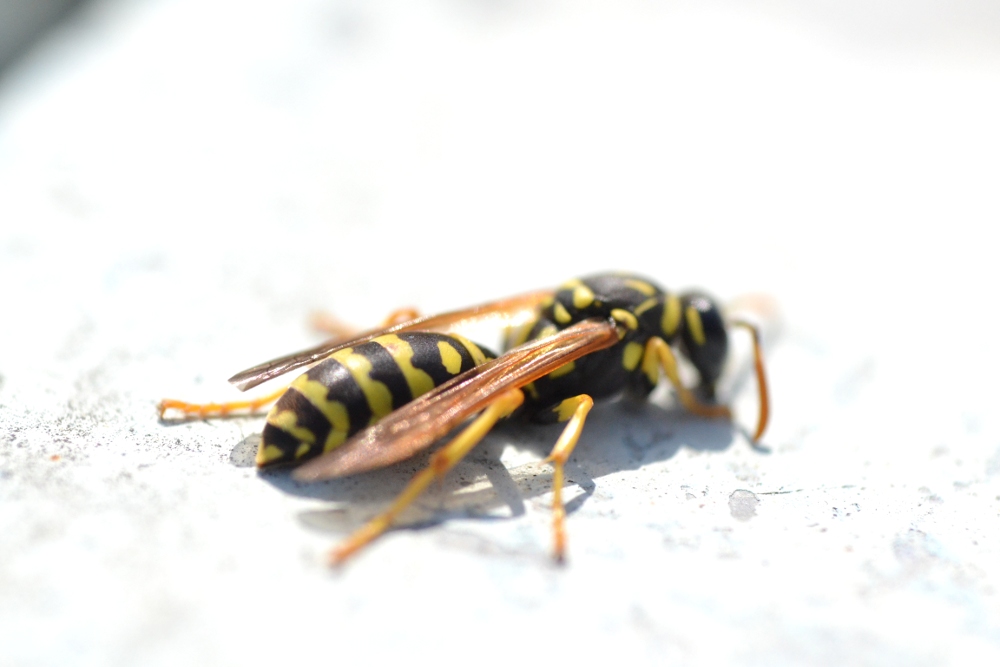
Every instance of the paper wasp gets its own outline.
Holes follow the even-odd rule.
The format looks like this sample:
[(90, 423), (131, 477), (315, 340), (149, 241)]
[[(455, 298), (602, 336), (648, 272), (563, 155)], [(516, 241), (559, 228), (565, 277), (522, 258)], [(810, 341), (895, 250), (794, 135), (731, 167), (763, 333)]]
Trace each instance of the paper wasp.
[[(256, 410), (272, 403), (257, 455), (258, 467), (302, 463), (292, 474), (297, 480), (316, 481), (379, 468), (412, 457), (470, 419), (452, 440), (438, 450), (387, 510), (370, 521), (331, 552), (331, 563), (339, 563), (390, 528), (396, 516), (430, 484), (457, 464), (499, 420), (514, 414), (534, 421), (567, 423), (546, 460), (553, 465), (553, 525), (555, 558), (562, 560), (565, 554), (564, 466), (572, 452), (594, 400), (625, 394), (645, 398), (665, 374), (684, 408), (697, 415), (730, 419), (728, 406), (702, 401), (681, 382), (674, 346), (692, 363), (700, 379), (699, 394), (711, 401), (728, 352), (727, 323), (717, 303), (701, 292), (669, 293), (640, 276), (610, 272), (570, 281), (557, 289), (531, 293), (439, 315), (420, 317), (410, 311), (390, 318), (382, 328), (358, 334), (339, 331), (339, 336), (321, 345), (250, 368), (229, 379), (243, 391), (300, 367), (315, 364), (287, 387), (259, 399), (219, 404), (192, 404), (168, 399), (159, 403), (161, 419), (168, 409), (205, 418), (243, 409)], [(508, 324), (509, 350), (498, 356), (452, 332), (459, 325), (498, 317)], [(754, 442), (762, 436), (768, 420), (768, 397), (758, 331), (748, 322), (731, 320), (728, 324), (746, 327), (752, 333), (760, 407)]]

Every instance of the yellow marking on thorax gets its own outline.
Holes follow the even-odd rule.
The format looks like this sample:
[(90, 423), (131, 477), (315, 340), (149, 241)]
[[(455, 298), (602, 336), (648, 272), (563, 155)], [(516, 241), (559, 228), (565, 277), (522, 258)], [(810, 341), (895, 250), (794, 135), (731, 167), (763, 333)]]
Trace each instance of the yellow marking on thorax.
[(559, 331), (553, 324), (549, 324), (544, 326), (539, 333), (539, 338), (545, 338), (553, 336)]
[(699, 311), (692, 306), (688, 306), (685, 312), (686, 320), (688, 328), (695, 342), (699, 345), (704, 345), (706, 340)]
[(636, 279), (628, 279), (624, 281), (626, 285), (648, 296), (654, 296), (658, 290), (648, 282)]
[(676, 331), (680, 321), (681, 311), (681, 302), (679, 297), (670, 294), (667, 298), (661, 320), (661, 328), (664, 334), (669, 337), (673, 335)]
[(632, 311), (635, 316), (640, 316), (646, 311), (656, 306), (659, 302), (659, 300), (655, 298), (649, 298), (644, 301), (637, 307)]
[(549, 373), (548, 377), (554, 379), (562, 376), (575, 370), (575, 361), (569, 361)]
[(620, 323), (630, 330), (634, 330), (638, 328), (638, 319), (630, 312), (623, 309), (613, 309), (610, 314), (615, 321)]
[(576, 309), (582, 310), (588, 307), (594, 302), (595, 296), (592, 290), (585, 285), (581, 284), (574, 288), (573, 293), (573, 304)]
[(554, 303), (553, 311), (556, 322), (560, 324), (566, 324), (570, 322), (572, 318), (571, 316), (562, 303), (558, 301)]
[(453, 375), (457, 374), (461, 369), (461, 354), (451, 345), (445, 341), (439, 341), (437, 344), (442, 363), (447, 371)]
[(367, 358), (359, 354), (354, 353), (353, 348), (347, 348), (334, 353), (331, 357), (343, 365), (349, 372), (364, 394), (372, 414), (368, 424), (373, 424), (383, 417), (392, 412), (392, 396), (385, 384), (371, 377), (372, 365)]
[(396, 335), (384, 335), (373, 340), (388, 351), (395, 361), (397, 366), (403, 374), (413, 398), (419, 397), (434, 388), (433, 378), (426, 372), (413, 366), (412, 361), (414, 351), (411, 345)]
[(625, 369), (630, 372), (635, 370), (638, 366), (643, 354), (643, 345), (637, 342), (634, 341), (627, 343), (623, 351), (622, 362)]

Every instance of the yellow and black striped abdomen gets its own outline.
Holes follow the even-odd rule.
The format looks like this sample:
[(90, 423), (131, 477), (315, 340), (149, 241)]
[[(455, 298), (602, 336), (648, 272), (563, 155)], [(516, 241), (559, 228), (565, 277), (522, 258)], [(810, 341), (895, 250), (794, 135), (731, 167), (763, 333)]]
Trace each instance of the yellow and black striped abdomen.
[(355, 433), (379, 420), (396, 409), (492, 356), (461, 336), (422, 332), (381, 336), (358, 346), (337, 351), (297, 378), (269, 412), (257, 456), (257, 466), (264, 466), (301, 461), (334, 449)]

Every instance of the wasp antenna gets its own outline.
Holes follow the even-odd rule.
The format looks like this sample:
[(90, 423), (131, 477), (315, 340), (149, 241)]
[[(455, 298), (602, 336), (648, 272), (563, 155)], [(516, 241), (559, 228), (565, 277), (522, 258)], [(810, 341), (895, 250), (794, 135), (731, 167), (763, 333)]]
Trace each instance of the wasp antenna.
[(759, 403), (759, 414), (757, 427), (752, 439), (757, 443), (765, 432), (769, 417), (769, 399), (768, 388), (761, 350), (759, 326), (749, 321), (741, 319), (731, 320), (731, 325), (742, 327), (749, 331), (753, 342), (755, 371), (758, 385)]

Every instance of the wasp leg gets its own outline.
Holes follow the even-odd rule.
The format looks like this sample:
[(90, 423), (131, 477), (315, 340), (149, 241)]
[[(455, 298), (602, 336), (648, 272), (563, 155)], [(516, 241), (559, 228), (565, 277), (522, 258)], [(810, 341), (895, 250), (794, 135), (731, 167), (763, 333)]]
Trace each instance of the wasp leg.
[(738, 319), (732, 321), (732, 325), (742, 327), (747, 329), (751, 335), (753, 344), (755, 372), (758, 385), (759, 407), (758, 425), (753, 436), (753, 442), (759, 441), (766, 429), (769, 418), (769, 394), (763, 362), (763, 356), (761, 351), (760, 332), (757, 326), (751, 322), (744, 320)]
[(232, 412), (240, 410), (247, 410), (251, 412), (255, 412), (271, 404), (287, 391), (288, 386), (284, 386), (274, 392), (254, 399), (217, 403), (190, 403), (173, 399), (162, 399), (158, 406), (160, 420), (164, 419), (164, 414), (169, 410), (179, 411), (185, 417), (196, 416), (201, 419), (224, 416)]
[(569, 421), (546, 460), (554, 465), (553, 482), (553, 519), (554, 557), (559, 562), (565, 562), (566, 533), (565, 528), (565, 509), (562, 499), (562, 490), (564, 483), (564, 466), (576, 445), (586, 418), (593, 405), (592, 397), (583, 394), (563, 401), (555, 408), (560, 421)]
[(310, 315), (309, 324), (311, 328), (319, 332), (331, 335), (336, 339), (348, 340), (356, 336), (360, 332), (357, 328), (342, 321), (330, 314), (325, 312), (316, 312)]
[(442, 477), (464, 457), (492, 428), (499, 420), (507, 416), (523, 403), (524, 395), (520, 389), (513, 389), (502, 394), (481, 413), (475, 420), (450, 442), (434, 454), (427, 468), (417, 473), (388, 509), (368, 522), (330, 552), (330, 565), (338, 565), (360, 549), (388, 530), (399, 513), (414, 501), (434, 480)]
[(420, 316), (420, 312), (413, 308), (402, 308), (391, 312), (383, 322), (383, 326), (387, 327), (416, 319)]
[(658, 368), (661, 368), (674, 388), (682, 405), (691, 413), (702, 417), (731, 419), (732, 414), (728, 406), (702, 403), (681, 382), (678, 370), (676, 358), (670, 347), (663, 339), (656, 337), (651, 337), (646, 344), (642, 360), (642, 367), (647, 376), (655, 383), (658, 376)]
[[(310, 326), (315, 330), (332, 335), (336, 339), (348, 340), (359, 335), (361, 330), (342, 321), (328, 313), (318, 312), (311, 315), (310, 320)], [(411, 308), (403, 308), (391, 312), (385, 319), (381, 325), (383, 327), (389, 327), (416, 319), (420, 316), (418, 310)]]

